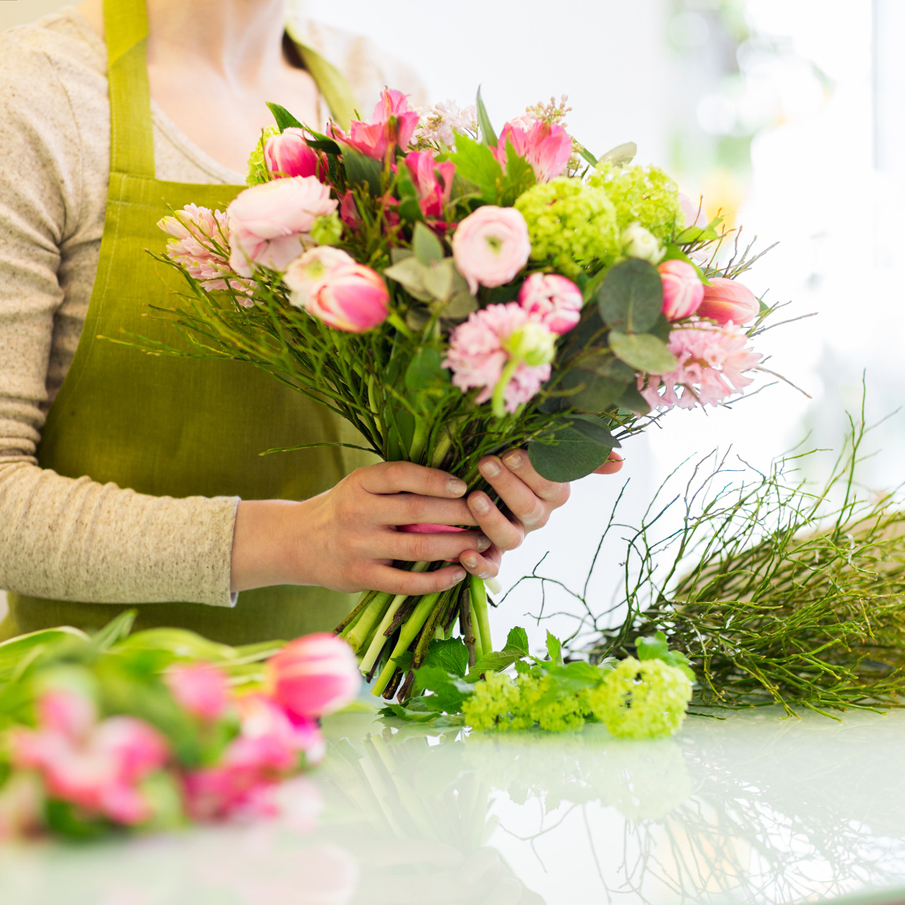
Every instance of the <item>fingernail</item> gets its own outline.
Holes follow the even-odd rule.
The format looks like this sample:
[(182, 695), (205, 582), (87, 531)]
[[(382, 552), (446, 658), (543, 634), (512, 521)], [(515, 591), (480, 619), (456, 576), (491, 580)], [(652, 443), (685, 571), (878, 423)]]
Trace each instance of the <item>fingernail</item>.
[(485, 462), (480, 465), (480, 471), (487, 477), (492, 478), (498, 476), (500, 473), (500, 466), (492, 459)]
[(467, 574), (464, 570), (457, 570), (453, 573), (453, 577), (450, 586), (451, 587), (457, 584), (465, 579)]
[(472, 569), (476, 567), (478, 563), (477, 557), (473, 554), (464, 554), (461, 559), (462, 564), (468, 568)]
[(491, 545), (491, 541), (487, 537), (481, 536), (477, 543), (477, 547), (480, 552), (483, 552), (488, 549)]
[(459, 495), (464, 494), (467, 489), (467, 486), (464, 481), (454, 477), (450, 477), (447, 481), (447, 488), (450, 494)]
[(520, 468), (524, 463), (523, 456), (518, 452), (513, 452), (506, 455), (503, 460), (507, 467), (514, 469)]
[(483, 514), (489, 511), (490, 507), (489, 501), (482, 495), (475, 495), (470, 501), (473, 510), (480, 514)]

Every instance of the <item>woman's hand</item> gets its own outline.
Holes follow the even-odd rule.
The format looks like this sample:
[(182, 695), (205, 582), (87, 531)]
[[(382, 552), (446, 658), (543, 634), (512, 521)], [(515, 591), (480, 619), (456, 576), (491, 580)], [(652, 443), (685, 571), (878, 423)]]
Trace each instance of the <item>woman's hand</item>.
[[(509, 514), (505, 514), (493, 503), (488, 495), (479, 491), (469, 495), (467, 502), (476, 524), (493, 545), (488, 550), (472, 549), (462, 554), (460, 561), (467, 570), (481, 578), (493, 578), (498, 574), (502, 553), (519, 546), (527, 533), (544, 526), (552, 513), (569, 499), (570, 484), (551, 482), (541, 477), (533, 468), (525, 450), (512, 450), (501, 457), (488, 456), (478, 463), (482, 476), (496, 491)], [(624, 460), (613, 451), (606, 463), (595, 471), (601, 474), (613, 474), (621, 469)]]
[[(458, 560), (467, 551), (484, 552), (492, 543), (478, 530), (456, 533), (426, 534), (399, 532), (399, 526), (417, 523), (434, 523), (453, 526), (477, 526), (477, 522), (465, 501), (466, 483), (445, 472), (406, 462), (390, 462), (359, 468), (326, 492), (306, 501), (241, 501), (238, 508), (233, 546), (231, 584), (234, 591), (277, 584), (317, 585), (340, 591), (380, 590), (396, 594), (423, 595), (450, 588), (466, 577)], [(393, 567), (393, 561), (453, 561), (450, 565), (428, 573), (414, 573)]]

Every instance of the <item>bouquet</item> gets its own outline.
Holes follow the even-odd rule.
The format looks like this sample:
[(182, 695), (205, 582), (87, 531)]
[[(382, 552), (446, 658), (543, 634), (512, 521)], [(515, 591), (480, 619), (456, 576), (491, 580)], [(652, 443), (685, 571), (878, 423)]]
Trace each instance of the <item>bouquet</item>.
[(274, 811), (272, 794), (280, 781), (319, 762), (326, 750), (317, 719), (346, 705), (357, 693), (361, 683), (355, 659), (345, 644), (330, 634), (309, 635), (284, 646), (271, 643), (231, 649), (181, 629), (153, 629), (127, 636), (135, 614), (127, 611), (92, 638), (73, 628), (47, 629), (0, 644), (0, 840), (47, 831), (74, 837), (94, 837), (114, 829), (159, 829), (242, 814), (264, 814)]
[[(631, 164), (635, 146), (626, 144), (597, 159), (566, 132), (566, 102), (537, 106), (495, 131), (480, 100), (470, 112), (447, 105), (419, 114), (399, 91), (385, 90), (369, 122), (354, 120), (347, 134), (332, 124), (323, 135), (271, 104), (277, 126), (265, 131), (249, 162), (248, 187), (221, 213), (190, 205), (159, 223), (170, 236), (165, 258), (183, 273), (190, 287), (175, 308), (160, 311), (195, 345), (192, 353), (157, 344), (154, 351), (247, 360), (290, 386), (321, 401), (358, 429), (361, 447), (388, 461), (403, 460), (448, 470), (474, 489), (486, 489), (476, 465), (485, 456), (524, 446), (535, 469), (550, 481), (570, 481), (594, 472), (626, 437), (672, 406), (717, 405), (749, 384), (761, 358), (748, 341), (760, 328), (766, 309), (736, 278), (756, 260), (747, 248), (719, 266), (719, 219), (707, 224), (669, 176), (657, 167)], [(492, 653), (484, 582), (473, 577), (448, 591), (419, 597), (369, 591), (337, 629), (359, 655), (362, 672), (374, 678), (373, 693), (405, 698), (432, 639), (453, 636), (457, 621), (474, 665)], [(425, 572), (443, 564), (420, 562), (400, 566)], [(457, 530), (414, 524), (413, 531)]]

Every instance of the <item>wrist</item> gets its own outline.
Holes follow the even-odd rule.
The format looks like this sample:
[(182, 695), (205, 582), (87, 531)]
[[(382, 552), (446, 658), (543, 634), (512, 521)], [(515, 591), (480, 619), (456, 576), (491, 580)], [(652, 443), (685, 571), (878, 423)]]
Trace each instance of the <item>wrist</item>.
[(237, 506), (231, 557), (230, 584), (233, 592), (282, 584), (310, 584), (300, 567), (298, 552), (304, 546), (296, 536), (298, 520), (294, 517), (302, 503), (280, 500), (241, 500)]

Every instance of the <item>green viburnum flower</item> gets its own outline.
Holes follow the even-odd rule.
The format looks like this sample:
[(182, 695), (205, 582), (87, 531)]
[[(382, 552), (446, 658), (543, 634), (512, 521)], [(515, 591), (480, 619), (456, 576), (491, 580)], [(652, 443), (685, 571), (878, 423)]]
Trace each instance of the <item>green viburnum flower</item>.
[(638, 660), (629, 657), (620, 661), (599, 687), (589, 693), (589, 702), (594, 714), (613, 736), (638, 739), (666, 737), (678, 730), (684, 720), (692, 692), (691, 681), (681, 669), (670, 665), (659, 659)]
[(568, 277), (576, 277), (586, 265), (595, 264), (605, 265), (614, 262), (621, 254), (620, 231), (617, 230), (616, 211), (613, 204), (602, 189), (585, 184), (579, 179), (568, 177), (558, 177), (549, 182), (536, 185), (521, 195), (515, 202), (515, 208), (521, 212), (528, 226), (531, 245), (531, 259), (549, 264), (556, 271)]
[(677, 226), (681, 228), (684, 220), (680, 205), (677, 185), (664, 171), (654, 166), (631, 165), (620, 167), (608, 161), (600, 161), (588, 184), (604, 191), (614, 206), (620, 233), (636, 221), (661, 241), (670, 238)]
[(342, 237), (343, 225), (338, 215), (335, 211), (334, 213), (318, 217), (314, 222), (311, 229), (311, 236), (313, 241), (320, 246), (334, 246), (338, 244)]
[(477, 730), (486, 729), (499, 729), (528, 728), (522, 725), (514, 726), (511, 714), (519, 709), (520, 690), (509, 675), (494, 674), (475, 684), (474, 692), (462, 703), (462, 713), (466, 724)]
[(525, 675), (520, 678), (520, 702), (521, 711), (530, 728), (535, 721), (542, 730), (555, 732), (580, 730), (584, 724), (580, 699), (576, 694), (556, 694), (555, 681), (549, 676), (534, 677)]
[(279, 126), (273, 125), (262, 130), (262, 135), (249, 156), (246, 179), (247, 187), (263, 183), (271, 179), (264, 162), (263, 150), (267, 139), (273, 135), (280, 134)]

